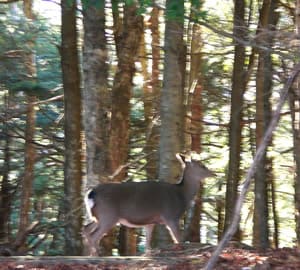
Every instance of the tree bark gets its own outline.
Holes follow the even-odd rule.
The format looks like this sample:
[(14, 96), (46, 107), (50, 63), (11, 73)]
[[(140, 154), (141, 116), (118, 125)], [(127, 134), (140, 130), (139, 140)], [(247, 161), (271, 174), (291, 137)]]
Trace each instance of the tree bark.
[(105, 1), (101, 1), (100, 5), (91, 4), (83, 5), (83, 21), (84, 31), (83, 54), (83, 78), (84, 82), (83, 95), (83, 114), (86, 148), (87, 186), (95, 185), (100, 182), (106, 182), (108, 174), (107, 167), (108, 145), (111, 104), (111, 98), (107, 87), (108, 71), (108, 63), (107, 65), (108, 55), (107, 44), (105, 32)]
[(278, 249), (279, 247), (279, 219), (277, 207), (276, 187), (274, 176), (271, 176), (271, 184), (270, 182), (271, 188), (271, 203), (273, 218), (274, 233), (272, 234), (274, 235), (273, 240), (273, 245), (275, 249)]
[[(189, 84), (189, 93), (190, 97), (188, 97), (189, 101), (187, 110), (191, 110), (190, 111), (191, 118), (187, 120), (189, 124), (189, 129), (191, 145), (190, 147), (191, 151), (198, 153), (202, 152), (202, 140), (201, 138), (203, 130), (202, 122), (203, 118), (202, 97), (203, 82), (202, 65), (203, 67), (202, 58), (202, 52), (203, 44), (201, 36), (201, 28), (198, 24), (194, 23), (192, 27), (191, 54), (190, 62), (191, 61)], [(185, 230), (185, 241), (194, 242), (200, 242), (200, 225), (202, 208), (202, 204), (203, 184), (201, 183), (199, 191), (192, 207), (188, 211), (186, 219)], [(192, 17), (194, 13), (192, 9)]]
[(30, 219), (29, 215), (32, 204), (31, 198), (32, 196), (32, 191), (34, 175), (34, 170), (35, 158), (36, 152), (34, 144), (35, 120), (35, 110), (33, 104), (37, 98), (33, 96), (28, 96), (28, 102), (26, 122), (25, 139), (25, 167), (24, 176), (22, 180), (22, 191), (21, 195), (20, 216), (18, 228), (18, 232), (16, 237), (14, 245), (14, 249), (19, 251), (21, 253), (26, 250), (26, 231), (30, 224)]
[[(179, 152), (183, 150), (184, 140), (184, 91), (183, 87), (184, 83), (184, 75), (182, 71), (182, 66), (185, 55), (185, 49), (183, 37), (184, 7), (184, 0), (166, 0), (166, 16), (164, 49), (165, 53), (164, 60), (163, 85), (161, 96), (160, 110), (161, 122), (160, 136), (159, 153), (159, 180), (173, 183), (178, 181), (181, 176), (181, 167), (175, 156)], [(155, 242), (154, 244), (158, 246), (162, 246), (170, 242), (170, 238), (168, 232), (162, 227), (157, 230)]]
[[(272, 90), (272, 58), (271, 60), (272, 37), (271, 30), (274, 30), (277, 22), (277, 15), (275, 11), (277, 7), (277, 0), (267, 0), (263, 2), (260, 14), (258, 33), (258, 41), (261, 45), (269, 48), (269, 50), (259, 49), (258, 52), (258, 64), (256, 80), (256, 147), (258, 148), (267, 129), (271, 116), (271, 106), (270, 101)], [(258, 248), (265, 249), (269, 247), (269, 229), (268, 220), (269, 216), (268, 201), (268, 185), (272, 179), (270, 179), (272, 166), (266, 152), (258, 166), (255, 177), (255, 192), (254, 213), (253, 236), (253, 245)]]
[[(112, 91), (112, 106), (111, 125), (109, 143), (109, 163), (108, 165), (110, 173), (114, 175), (112, 181), (120, 181), (125, 179), (127, 175), (127, 167), (122, 168), (117, 174), (114, 174), (120, 167), (128, 162), (129, 148), (130, 114), (130, 102), (132, 87), (132, 82), (135, 71), (135, 63), (140, 45), (143, 29), (143, 21), (142, 16), (137, 14), (137, 7), (135, 3), (124, 5), (123, 25), (121, 27), (119, 15), (115, 13), (114, 18), (115, 39), (118, 59), (118, 65), (114, 80)], [(130, 244), (134, 239), (133, 231), (132, 233), (126, 227), (121, 227), (120, 236), (120, 245), (119, 250), (122, 255), (135, 255), (135, 250), (130, 250), (131, 245)]]
[[(183, 85), (184, 79), (181, 67), (181, 58), (185, 53), (185, 48), (183, 38), (183, 27), (184, 5), (184, 1), (168, 0), (166, 4), (165, 46), (164, 49), (165, 53), (164, 60), (163, 87), (161, 95), (161, 105), (160, 103), (161, 121), (160, 144), (159, 157), (160, 161), (159, 176), (159, 181), (177, 182), (181, 175), (181, 169), (175, 155), (183, 149), (184, 127), (183, 121), (184, 117), (184, 109), (183, 102), (184, 92)], [(175, 15), (171, 13), (175, 11), (179, 13)]]
[[(21, 186), (22, 188), (21, 195), (20, 216), (17, 235), (15, 241), (13, 245), (15, 250), (22, 253), (26, 250), (26, 233), (27, 229), (30, 225), (30, 210), (32, 206), (32, 200), (31, 202), (33, 184), (34, 178), (34, 167), (35, 161), (36, 151), (34, 143), (35, 123), (36, 114), (35, 109), (36, 96), (28, 94), (27, 99), (26, 125), (25, 134), (25, 148), (24, 152), (25, 157), (24, 164), (25, 164), (24, 175)], [(32, 81), (32, 82), (36, 81), (36, 76), (37, 74), (36, 69), (35, 56), (33, 52), (34, 42), (36, 42), (32, 39), (27, 42), (27, 45), (29, 49), (24, 56), (24, 62), (26, 74), (26, 80)], [(25, 17), (30, 20), (34, 20), (33, 7), (32, 8), (33, 3), (32, 0), (24, 0), (23, 5), (23, 9)]]
[(12, 194), (12, 189), (11, 184), (9, 179), (10, 167), (10, 160), (11, 156), (10, 154), (11, 148), (10, 150), (11, 141), (9, 129), (9, 125), (6, 120), (6, 114), (8, 110), (9, 106), (9, 93), (5, 97), (5, 120), (3, 124), (4, 136), (5, 140), (3, 164), (3, 172), (0, 191), (1, 192), (0, 199), (0, 243), (4, 243), (8, 242), (9, 230), (9, 222), (11, 210)]
[[(245, 81), (245, 47), (241, 44), (235, 44), (234, 62), (232, 80), (231, 105), (229, 136), (229, 145), (230, 149), (228, 169), (227, 173), (225, 215), (224, 232), (229, 227), (232, 221), (234, 210), (238, 194), (237, 189), (240, 179), (241, 141), (243, 106), (243, 96), (246, 84)], [(233, 36), (239, 39), (244, 40), (246, 32), (245, 13), (245, 0), (235, 1), (234, 10), (234, 17)], [(237, 233), (235, 239), (240, 239), (239, 232)]]
[[(118, 58), (118, 65), (114, 80), (112, 92), (112, 107), (111, 126), (109, 142), (109, 167), (110, 173), (114, 173), (120, 166), (126, 164), (128, 159), (129, 143), (130, 104), (133, 76), (135, 72), (135, 63), (141, 39), (143, 28), (143, 24), (142, 17), (137, 14), (137, 7), (134, 5), (125, 5), (124, 10), (124, 25), (116, 38), (116, 45), (119, 49)], [(126, 173), (125, 168), (114, 177), (113, 181), (119, 181), (125, 179)]]
[[(300, 123), (299, 119), (300, 115), (300, 80), (298, 79), (295, 84), (290, 94), (290, 103), (292, 123), (293, 135), (293, 144), (294, 146), (293, 151), (295, 166), (295, 180), (294, 178), (295, 186), (295, 216), (296, 226), (297, 246), (300, 247)], [(296, 33), (299, 40), (300, 28), (300, 0), (296, 0), (295, 19), (295, 23)]]
[(146, 140), (145, 151), (147, 163), (145, 167), (147, 179), (158, 179), (158, 150), (157, 152), (159, 141), (159, 126), (158, 122), (159, 114), (159, 97), (160, 91), (159, 76), (160, 72), (159, 68), (160, 60), (160, 50), (159, 15), (159, 11), (158, 7), (153, 7), (151, 14), (150, 23), (150, 27), (152, 38), (151, 45), (152, 63), (151, 70), (151, 74), (149, 75), (147, 62), (146, 45), (146, 41), (144, 36), (143, 52), (142, 57), (143, 57), (142, 64), (143, 71), (145, 84), (143, 88), (144, 115), (145, 119), (146, 127)]
[(65, 221), (65, 255), (81, 255), (82, 251), (81, 231), (82, 225), (82, 198), (81, 194), (82, 180), (81, 155), (81, 104), (80, 81), (79, 67), (77, 47), (76, 12), (76, 1), (62, 0), (62, 24), (61, 29), (62, 37), (61, 58), (62, 72), (63, 76), (64, 96), (65, 126), (65, 153), (64, 176), (64, 187), (65, 205), (64, 209)]

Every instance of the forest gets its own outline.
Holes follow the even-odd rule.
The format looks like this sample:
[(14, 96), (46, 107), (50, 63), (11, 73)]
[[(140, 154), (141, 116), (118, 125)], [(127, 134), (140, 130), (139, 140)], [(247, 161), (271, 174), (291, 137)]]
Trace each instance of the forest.
[[(299, 86), (300, 32), (300, 0), (165, 0), (60, 0), (0, 0), (0, 256), (77, 256), (88, 255), (87, 246), (82, 231), (89, 222), (84, 202), (86, 192), (100, 183), (155, 181), (179, 183), (183, 169), (176, 158), (177, 153), (191, 154), (215, 174), (201, 183), (194, 201), (182, 218), (180, 225), (183, 244), (216, 247), (235, 223), (235, 228), (227, 239), (241, 247), (267, 252), (271, 249), (296, 249), (300, 247), (300, 90)], [(117, 226), (101, 240), (98, 256), (123, 256), (142, 255), (145, 251), (145, 230)], [(159, 225), (155, 228), (151, 245), (155, 249), (163, 249), (173, 242), (164, 226)]]

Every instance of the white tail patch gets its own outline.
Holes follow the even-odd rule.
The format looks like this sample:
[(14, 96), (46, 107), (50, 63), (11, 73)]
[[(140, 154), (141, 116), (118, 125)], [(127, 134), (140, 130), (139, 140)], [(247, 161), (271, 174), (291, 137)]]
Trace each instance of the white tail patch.
[(93, 199), (88, 198), (89, 194), (92, 190), (89, 190), (86, 194), (84, 200), (86, 207), (88, 218), (93, 221), (97, 221), (95, 217), (92, 214), (91, 210), (95, 205), (95, 203)]

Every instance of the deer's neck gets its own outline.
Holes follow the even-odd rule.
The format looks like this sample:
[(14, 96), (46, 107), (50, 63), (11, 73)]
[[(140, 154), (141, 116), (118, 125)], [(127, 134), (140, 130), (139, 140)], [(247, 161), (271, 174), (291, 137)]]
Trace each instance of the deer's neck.
[(184, 174), (183, 177), (181, 185), (183, 186), (183, 189), (186, 207), (189, 207), (191, 203), (198, 191), (200, 186), (200, 181), (196, 177), (188, 175), (189, 174)]

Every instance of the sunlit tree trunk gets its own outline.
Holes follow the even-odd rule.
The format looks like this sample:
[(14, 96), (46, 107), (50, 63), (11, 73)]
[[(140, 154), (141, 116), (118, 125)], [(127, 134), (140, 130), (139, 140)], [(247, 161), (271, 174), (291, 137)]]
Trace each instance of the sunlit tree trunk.
[[(227, 174), (226, 191), (225, 220), (224, 231), (230, 226), (232, 219), (237, 197), (237, 190), (240, 177), (241, 145), (241, 141), (243, 106), (243, 96), (245, 89), (245, 49), (244, 45), (240, 44), (235, 40), (235, 46), (233, 70), (232, 81), (231, 104), (230, 124), (229, 133), (229, 145), (230, 149), (229, 156), (229, 161)], [(236, 0), (234, 6), (234, 24), (233, 33), (234, 37), (239, 39), (244, 40), (247, 30), (245, 20), (245, 0), (240, 1)], [(237, 233), (235, 238), (239, 239), (239, 233)]]
[[(159, 181), (177, 182), (181, 175), (181, 170), (180, 165), (176, 159), (175, 154), (183, 149), (184, 129), (183, 131), (184, 123), (184, 105), (183, 107), (184, 93), (183, 84), (184, 80), (184, 76), (181, 65), (182, 55), (185, 55), (185, 49), (183, 37), (184, 1), (168, 0), (166, 4), (165, 48), (163, 82), (163, 87), (161, 95), (161, 102), (160, 106), (161, 116), (161, 123), (159, 155), (160, 160), (159, 177)], [(172, 12), (177, 11), (176, 15)]]
[[(159, 148), (159, 180), (167, 182), (178, 182), (181, 176), (181, 167), (175, 156), (177, 152), (183, 151), (184, 141), (184, 108), (183, 104), (184, 98), (184, 75), (182, 71), (183, 59), (185, 55), (185, 49), (183, 37), (184, 27), (184, 0), (167, 0), (166, 5), (165, 18), (166, 16), (164, 49), (165, 53), (164, 60), (163, 85), (160, 107), (161, 119), (160, 141)], [(158, 228), (156, 237), (160, 241), (155, 241), (155, 245), (160, 246), (164, 245), (170, 241), (168, 232), (163, 228)]]
[[(129, 126), (130, 120), (129, 116), (130, 110), (130, 101), (132, 86), (132, 81), (135, 70), (135, 62), (142, 35), (143, 27), (142, 17), (137, 14), (137, 9), (135, 5), (125, 5), (124, 10), (124, 25), (116, 40), (116, 45), (119, 49), (118, 56), (118, 64), (112, 91), (112, 110), (111, 127), (109, 143), (109, 164), (111, 173), (115, 173), (119, 166), (126, 164), (128, 159)], [(124, 179), (127, 173), (125, 168), (115, 175), (114, 176), (113, 181), (119, 181)]]
[(101, 182), (107, 181), (107, 158), (110, 118), (111, 100), (107, 85), (108, 73), (108, 54), (105, 30), (105, 0), (100, 0), (98, 5), (92, 4), (88, 4), (83, 1), (83, 21), (84, 31), (83, 54), (83, 77), (84, 81), (83, 94), (83, 115), (86, 145), (87, 186), (91, 186)]
[[(115, 38), (118, 60), (118, 64), (114, 80), (112, 92), (112, 105), (111, 126), (109, 142), (109, 169), (113, 177), (112, 181), (120, 181), (125, 179), (127, 175), (127, 168), (120, 168), (128, 162), (129, 148), (130, 114), (130, 102), (132, 87), (132, 82), (135, 71), (135, 63), (142, 36), (143, 26), (142, 16), (137, 13), (137, 5), (133, 3), (131, 4), (125, 4), (122, 25), (120, 25), (120, 18), (115, 14), (114, 18)], [(129, 244), (134, 240), (133, 234), (129, 233), (129, 229), (121, 227), (120, 238), (120, 253), (123, 255), (135, 254), (135, 250), (129, 250), (129, 248), (134, 246)], [(116, 173), (119, 168), (121, 170)]]
[(158, 121), (159, 117), (159, 98), (160, 88), (159, 79), (160, 47), (159, 20), (159, 9), (156, 7), (154, 7), (151, 12), (151, 17), (149, 21), (152, 39), (151, 44), (151, 51), (152, 59), (151, 74), (148, 70), (148, 65), (149, 61), (147, 60), (146, 41), (144, 34), (144, 41), (142, 51), (142, 60), (141, 60), (144, 77), (143, 97), (144, 107), (144, 113), (146, 128), (146, 142), (145, 151), (147, 163), (145, 167), (147, 179), (158, 179), (158, 157), (159, 129)]
[[(84, 32), (83, 55), (83, 77), (84, 81), (83, 96), (83, 115), (86, 144), (86, 160), (87, 182), (88, 187), (93, 186), (100, 182), (107, 182), (109, 173), (107, 165), (108, 161), (108, 147), (110, 126), (111, 96), (108, 90), (107, 82), (108, 78), (108, 54), (105, 30), (105, 1), (101, 0), (98, 5), (83, 3), (83, 20)], [(101, 244), (101, 255), (111, 255), (111, 245), (106, 238)]]
[(76, 12), (76, 1), (62, 0), (62, 21), (61, 32), (62, 36), (61, 57), (63, 79), (64, 93), (65, 129), (65, 153), (64, 176), (64, 195), (65, 235), (65, 255), (81, 255), (82, 251), (81, 231), (82, 225), (82, 194), (81, 196), (82, 182), (81, 153), (81, 104), (80, 81), (79, 67), (77, 47)]

